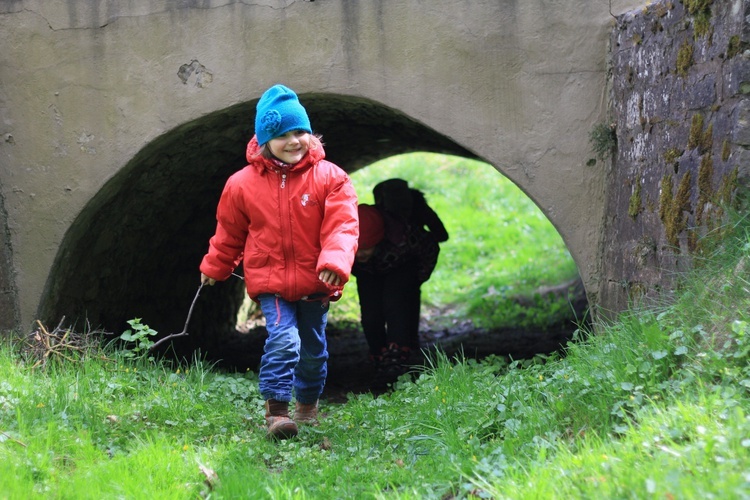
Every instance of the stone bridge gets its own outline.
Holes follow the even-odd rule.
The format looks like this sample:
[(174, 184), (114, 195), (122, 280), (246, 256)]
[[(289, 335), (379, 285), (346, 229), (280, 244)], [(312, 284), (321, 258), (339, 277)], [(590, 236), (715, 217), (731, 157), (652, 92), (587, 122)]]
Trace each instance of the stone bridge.
[[(0, 326), (25, 330), (38, 319), (55, 324), (62, 318), (119, 332), (128, 318), (143, 317), (160, 332), (179, 331), (197, 287), (199, 262), (215, 225), (215, 207), (225, 179), (244, 164), (245, 143), (253, 132), (254, 106), (263, 90), (277, 82), (294, 88), (309, 111), (314, 130), (323, 134), (329, 158), (351, 173), (385, 157), (412, 151), (428, 151), (481, 159), (512, 180), (535, 202), (559, 231), (578, 267), (591, 304), (605, 308), (622, 307), (622, 297), (606, 290), (614, 278), (604, 277), (611, 161), (596, 160), (589, 137), (592, 128), (610, 118), (609, 51), (617, 16), (647, 3), (634, 0), (315, 0), (92, 0), (88, 1), (0, 0)], [(239, 285), (209, 288), (195, 310), (196, 331), (232, 323), (242, 293)]]

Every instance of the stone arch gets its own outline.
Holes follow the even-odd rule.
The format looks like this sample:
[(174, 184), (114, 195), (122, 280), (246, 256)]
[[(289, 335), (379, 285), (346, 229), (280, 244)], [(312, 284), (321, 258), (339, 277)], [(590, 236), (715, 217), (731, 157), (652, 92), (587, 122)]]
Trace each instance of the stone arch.
[[(252, 136), (256, 99), (220, 110), (182, 125), (164, 134), (143, 148), (93, 196), (66, 232), (45, 287), (38, 315), (47, 324), (58, 323), (64, 314), (66, 321), (118, 333), (127, 326), (126, 321), (138, 317), (164, 335), (181, 331), (190, 304), (198, 287), (198, 265), (215, 227), (215, 208), (224, 183), (231, 174), (245, 165), (244, 151), (247, 140)], [(308, 110), (315, 132), (322, 134), (328, 157), (347, 171), (352, 172), (383, 158), (412, 151), (425, 151), (477, 158), (471, 151), (404, 114), (374, 101), (335, 94), (300, 94), (301, 100)], [(189, 330), (191, 340), (179, 344), (187, 349), (209, 344), (231, 329), (243, 296), (242, 281), (231, 279), (212, 288), (204, 288), (194, 310)]]
[[(620, 0), (605, 4), (591, 0), (554, 3), (512, 1), (470, 6), (445, 0), (432, 2), (427, 10), (421, 1), (345, 2), (245, 2), (233, 0), (166, 6), (159, 2), (136, 0), (129, 2), (105, 1), (89, 9), (48, 2), (0, 11), (5, 43), (0, 58), (10, 70), (2, 72), (2, 132), (5, 140), (0, 148), (0, 195), (4, 199), (12, 261), (6, 266), (14, 297), (11, 314), (0, 309), (0, 316), (25, 328), (55, 309), (42, 295), (62, 296), (78, 278), (61, 278), (53, 268), (60, 255), (70, 255), (72, 241), (94, 241), (86, 224), (105, 227), (97, 218), (117, 202), (121, 210), (147, 198), (127, 187), (131, 181), (160, 175), (179, 162), (171, 156), (185, 150), (185, 143), (169, 150), (163, 145), (217, 114), (248, 104), (273, 83), (284, 83), (315, 103), (315, 92), (339, 97), (340, 107), (327, 106), (329, 131), (316, 125), (327, 138), (332, 159), (350, 169), (356, 168), (336, 142), (366, 128), (350, 118), (375, 111), (383, 121), (410, 124), (388, 143), (378, 143), (378, 150), (456, 150), (499, 167), (538, 204), (569, 246), (592, 304), (598, 307), (602, 276), (601, 246), (605, 227), (606, 169), (591, 166), (587, 135), (592, 125), (603, 119), (607, 108), (605, 48), (612, 16), (639, 2)], [(111, 279), (103, 283), (82, 283), (93, 298), (118, 285)], [(83, 298), (65, 299), (79, 310), (90, 310)], [(129, 220), (118, 225), (118, 231), (146, 228)], [(378, 157), (366, 151), (354, 155), (364, 164)], [(207, 147), (202, 158), (230, 153)], [(99, 252), (106, 252), (105, 236), (96, 236)], [(149, 153), (154, 171), (139, 166)], [(377, 129), (384, 126), (365, 116), (364, 122)], [(139, 284), (148, 289), (156, 285), (153, 277)], [(420, 135), (409, 143), (409, 133), (421, 127)], [(336, 134), (335, 124), (343, 126), (345, 134)]]

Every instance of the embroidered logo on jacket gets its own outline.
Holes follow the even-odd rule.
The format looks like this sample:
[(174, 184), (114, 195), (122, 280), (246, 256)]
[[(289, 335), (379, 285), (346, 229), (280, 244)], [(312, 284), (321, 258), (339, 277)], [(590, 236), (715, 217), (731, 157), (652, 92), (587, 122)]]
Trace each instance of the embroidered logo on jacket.
[(317, 202), (312, 198), (310, 194), (306, 193), (301, 196), (301, 204), (302, 206), (313, 205), (317, 205)]

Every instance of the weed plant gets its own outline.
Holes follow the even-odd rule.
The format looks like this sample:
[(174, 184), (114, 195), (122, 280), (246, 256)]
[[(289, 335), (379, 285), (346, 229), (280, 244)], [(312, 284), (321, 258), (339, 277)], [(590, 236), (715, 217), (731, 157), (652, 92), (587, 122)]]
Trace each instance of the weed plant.
[(218, 373), (196, 357), (190, 364), (178, 365), (142, 356), (127, 357), (128, 347), (36, 366), (8, 341), (0, 349), (0, 497), (11, 499), (44, 498), (193, 498), (348, 499), (352, 498), (437, 499), (703, 498), (750, 499), (750, 284), (746, 267), (750, 258), (750, 223), (742, 221), (723, 228), (720, 242), (707, 250), (705, 261), (685, 278), (673, 304), (631, 310), (594, 332), (585, 332), (561, 354), (520, 361), (491, 356), (481, 361), (435, 354), (423, 371), (403, 376), (386, 395), (352, 394), (344, 405), (322, 401), (320, 426), (302, 428), (299, 437), (279, 443), (267, 440), (263, 426), (263, 406), (254, 373)]
[(613, 127), (605, 123), (599, 123), (594, 126), (590, 132), (589, 139), (591, 144), (592, 150), (596, 155), (599, 160), (604, 161), (611, 156), (617, 146), (616, 134)]

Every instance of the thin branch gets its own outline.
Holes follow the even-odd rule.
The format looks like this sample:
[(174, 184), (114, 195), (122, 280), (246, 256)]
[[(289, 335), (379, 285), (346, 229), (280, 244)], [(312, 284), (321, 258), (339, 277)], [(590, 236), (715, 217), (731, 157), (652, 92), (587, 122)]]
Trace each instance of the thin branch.
[(168, 340), (190, 335), (188, 333), (184, 331), (179, 333), (173, 334), (171, 334), (161, 339), (153, 344), (149, 349), (149, 351), (153, 351), (156, 347)]
[(0, 435), (1, 433), (6, 438), (11, 441), (16, 443), (26, 448), (27, 446), (26, 444), (12, 437), (6, 433), (2, 431), (0, 431)]
[(189, 309), (187, 317), (183, 330), (180, 332), (175, 334), (171, 334), (161, 339), (153, 344), (149, 349), (149, 351), (153, 351), (157, 346), (168, 340), (180, 337), (189, 335), (187, 331), (188, 325), (190, 321), (193, 311), (196, 302), (202, 289), (205, 284), (202, 282), (199, 287)]

